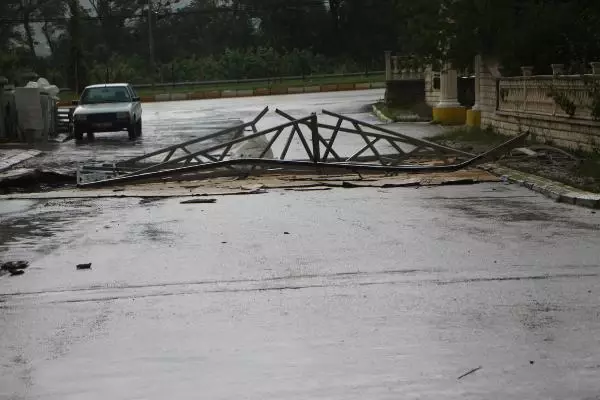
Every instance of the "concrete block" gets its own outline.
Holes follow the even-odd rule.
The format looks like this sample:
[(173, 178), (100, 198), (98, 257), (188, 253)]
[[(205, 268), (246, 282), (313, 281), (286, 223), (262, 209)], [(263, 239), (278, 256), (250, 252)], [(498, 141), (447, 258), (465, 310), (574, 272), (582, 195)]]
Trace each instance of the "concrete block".
[(254, 96), (267, 96), (271, 94), (271, 90), (267, 88), (257, 88), (259, 89), (254, 89), (254, 93), (253, 91)]
[(222, 96), (222, 95), (221, 91), (217, 90), (212, 90), (214, 91), (209, 91), (202, 93), (204, 94), (204, 98), (209, 99), (221, 98)]
[(600, 209), (600, 195), (586, 194), (582, 194), (578, 196), (577, 196), (575, 200), (575, 204), (579, 206), (589, 208), (596, 209)]
[(235, 90), (223, 90), (221, 93), (221, 97), (226, 98), (230, 98), (237, 97), (237, 91)]
[(334, 84), (331, 84), (327, 85), (321, 85), (321, 92), (328, 92), (337, 91), (338, 89), (338, 85)]
[(355, 90), (355, 84), (353, 83), (340, 83), (342, 84), (338, 84), (338, 86), (337, 90), (342, 91), (346, 91)]
[(468, 110), (467, 113), (466, 118), (466, 122), (467, 126), (472, 127), (480, 127), (481, 125), (481, 112), (477, 110)]
[(163, 94), (159, 94), (155, 95), (155, 101), (157, 102), (161, 102), (170, 101), (171, 99), (171, 94), (167, 93)]
[(148, 103), (155, 102), (155, 96), (141, 96), (140, 99), (141, 102), (144, 103)]
[(569, 192), (567, 193), (561, 194), (558, 200), (557, 201), (561, 203), (563, 203), (575, 205), (577, 194), (578, 193), (573, 192)]
[(172, 93), (171, 96), (171, 100), (174, 101), (179, 101), (188, 100), (189, 97), (187, 93)]
[(316, 93), (320, 92), (321, 88), (320, 86), (308, 86), (304, 88), (304, 93)]
[(463, 107), (451, 107), (447, 108), (433, 108), (433, 120), (443, 125), (464, 125), (466, 122), (466, 109)]
[(237, 97), (250, 97), (254, 95), (254, 91), (250, 89), (251, 90), (237, 90)]
[(375, 89), (386, 88), (386, 83), (384, 82), (372, 82), (370, 85), (371, 89)]
[(371, 88), (370, 83), (356, 83), (355, 85), (355, 89), (358, 90), (366, 90)]
[(304, 87), (296, 86), (294, 87), (288, 87), (288, 94), (299, 94), (304, 93)]
[(195, 93), (191, 93), (189, 97), (190, 99), (195, 100), (204, 99), (205, 97), (205, 93), (203, 92), (193, 92)]
[(270, 89), (271, 95), (281, 95), (288, 94), (288, 88), (286, 87), (274, 87)]

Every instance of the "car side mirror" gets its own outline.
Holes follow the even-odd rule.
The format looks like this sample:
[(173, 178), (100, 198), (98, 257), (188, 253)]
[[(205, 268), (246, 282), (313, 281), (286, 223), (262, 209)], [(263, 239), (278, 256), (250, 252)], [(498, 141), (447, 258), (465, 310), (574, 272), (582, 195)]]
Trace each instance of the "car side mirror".
[(75, 106), (79, 105), (79, 100), (73, 100), (72, 99), (71, 104)]
[(139, 102), (140, 101), (140, 97), (134, 97), (131, 99), (135, 102)]

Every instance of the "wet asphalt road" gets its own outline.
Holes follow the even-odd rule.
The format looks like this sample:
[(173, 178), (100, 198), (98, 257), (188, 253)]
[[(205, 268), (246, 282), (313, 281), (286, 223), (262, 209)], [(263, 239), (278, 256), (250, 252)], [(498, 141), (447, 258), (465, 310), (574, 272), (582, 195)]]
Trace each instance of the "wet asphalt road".
[[(266, 106), (271, 110), (258, 124), (258, 129), (266, 129), (288, 122), (273, 111), (278, 108), (297, 118), (309, 116), (313, 112), (318, 113), (320, 122), (335, 124), (337, 119), (320, 114), (323, 109), (353, 117), (372, 124), (378, 124), (379, 120), (371, 114), (371, 104), (383, 98), (384, 90), (358, 91), (225, 99), (155, 103), (143, 104), (143, 136), (132, 142), (128, 140), (127, 133), (96, 133), (93, 140), (85, 140), (78, 143), (74, 141), (40, 147), (47, 152), (43, 157), (38, 157), (27, 162), (24, 166), (75, 170), (78, 163), (101, 162), (114, 162), (149, 153), (156, 150), (215, 132), (224, 128), (254, 119)], [(441, 127), (425, 124), (395, 124), (390, 128), (417, 137), (429, 136), (441, 132)], [(340, 154), (349, 156), (366, 144), (359, 136), (353, 137), (343, 136), (342, 140), (338, 140), (336, 149)], [(306, 154), (302, 149), (300, 141), (296, 137), (290, 150), (289, 157), (306, 159)], [(281, 139), (275, 144), (274, 149), (281, 151), (286, 137), (282, 135)], [(200, 147), (190, 146), (190, 150), (196, 150)], [(331, 132), (322, 132), (325, 137)], [(381, 148), (379, 143), (376, 147)]]
[[(32, 262), (25, 276), (0, 278), (0, 399), (362, 399), (598, 399), (600, 390), (600, 214), (554, 202), (514, 185), (483, 184), (415, 189), (338, 189), (322, 192), (271, 191), (261, 195), (219, 197), (216, 204), (181, 205), (178, 198), (151, 201), (128, 199), (0, 201), (0, 260), (25, 259)], [(382, 95), (376, 91), (145, 105), (145, 137), (131, 145), (125, 137), (99, 135), (93, 143), (67, 143), (37, 162), (64, 164), (66, 160), (104, 159), (112, 153), (122, 157), (195, 134), (199, 125), (226, 123), (232, 108), (237, 118), (248, 120), (266, 104), (297, 114), (327, 108), (371, 121), (365, 106)], [(90, 271), (76, 271), (76, 264), (93, 262)], [(458, 377), (479, 366), (483, 368), (458, 381)]]
[[(0, 278), (0, 398), (5, 399), (266, 399), (596, 399), (600, 391), (600, 324), (599, 215), (586, 210), (558, 204), (513, 185), (483, 185), (421, 189), (338, 189), (327, 192), (297, 192), (275, 191), (262, 195), (222, 197), (210, 205), (182, 205), (177, 198), (145, 203), (137, 199), (14, 201), (2, 203), (4, 225), (13, 227), (1, 236), (1, 257), (32, 260), (31, 268), (22, 277)], [(93, 262), (91, 271), (75, 271), (76, 263)], [(482, 369), (458, 381), (459, 376), (481, 365)]]

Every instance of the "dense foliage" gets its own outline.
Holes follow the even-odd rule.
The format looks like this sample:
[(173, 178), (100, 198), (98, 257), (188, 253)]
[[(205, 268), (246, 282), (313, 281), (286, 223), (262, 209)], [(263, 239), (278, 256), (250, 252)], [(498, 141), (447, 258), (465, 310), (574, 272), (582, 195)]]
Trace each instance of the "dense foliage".
[[(533, 65), (539, 70), (548, 70), (550, 63), (565, 63), (576, 71), (591, 61), (600, 60), (600, 1), (596, 0), (166, 0), (152, 0), (151, 18), (147, 17), (149, 0), (1, 0), (0, 5), (0, 73), (15, 78), (21, 72), (29, 69), (46, 76), (60, 85), (84, 84), (89, 81), (124, 80), (135, 82), (232, 79), (383, 69), (383, 51), (391, 50), (410, 56), (416, 64), (448, 58), (460, 65), (469, 65), (477, 52), (496, 59), (509, 70), (517, 70), (520, 65)], [(48, 55), (40, 56), (38, 41), (47, 47)], [(149, 31), (154, 39), (151, 47)]]

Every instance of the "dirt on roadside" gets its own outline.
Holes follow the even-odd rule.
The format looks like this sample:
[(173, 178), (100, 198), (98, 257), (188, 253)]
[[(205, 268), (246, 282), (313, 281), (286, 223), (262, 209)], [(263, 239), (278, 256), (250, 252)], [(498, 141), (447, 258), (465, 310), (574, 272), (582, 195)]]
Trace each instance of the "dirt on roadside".
[[(600, 193), (600, 154), (582, 153), (575, 153), (571, 151), (530, 141), (525, 147), (533, 152), (526, 152), (516, 149), (505, 155), (496, 162), (500, 165), (553, 180), (576, 188), (595, 193)], [(507, 137), (489, 130), (481, 129), (470, 129), (460, 128), (428, 139), (430, 140), (451, 147), (476, 154), (480, 154), (506, 141)]]

